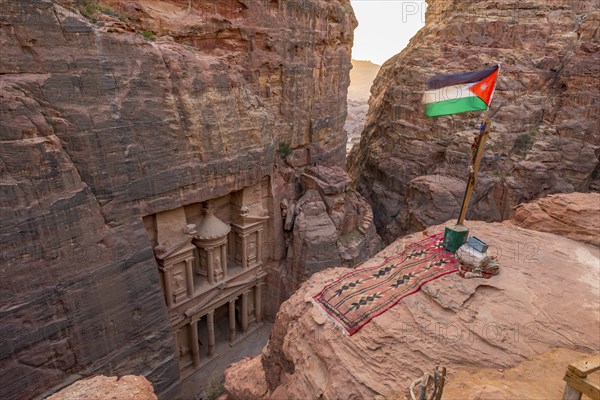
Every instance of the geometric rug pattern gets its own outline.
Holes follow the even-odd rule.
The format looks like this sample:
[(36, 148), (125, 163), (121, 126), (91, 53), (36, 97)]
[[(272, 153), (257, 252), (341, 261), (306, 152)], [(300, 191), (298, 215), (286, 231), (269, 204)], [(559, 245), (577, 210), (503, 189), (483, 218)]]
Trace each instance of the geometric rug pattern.
[(381, 264), (352, 271), (344, 275), (334, 282), (325, 286), (318, 295), (313, 296), (314, 302), (321, 306), (331, 319), (350, 336), (358, 331), (374, 318), (391, 308), (403, 298), (416, 292), (426, 283), (442, 276), (458, 271), (458, 262), (453, 254), (442, 247), (443, 233), (437, 233), (419, 242), (410, 244), (402, 252), (386, 258)]

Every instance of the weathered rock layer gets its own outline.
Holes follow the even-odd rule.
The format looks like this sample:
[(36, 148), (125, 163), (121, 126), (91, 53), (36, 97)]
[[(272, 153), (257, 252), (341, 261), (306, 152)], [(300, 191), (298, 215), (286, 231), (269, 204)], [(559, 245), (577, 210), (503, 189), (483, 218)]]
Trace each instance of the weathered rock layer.
[[(552, 193), (596, 190), (600, 189), (600, 90), (600, 9), (595, 1), (489, 1), (473, 3), (460, 0), (429, 0), (425, 27), (413, 37), (407, 48), (383, 65), (374, 83), (369, 111), (360, 143), (349, 157), (348, 168), (357, 188), (373, 206), (378, 231), (388, 243), (402, 233), (422, 229), (432, 223), (439, 223), (458, 215), (459, 206), (445, 200), (448, 178), (444, 178), (438, 188), (432, 187), (429, 200), (416, 209), (412, 201), (416, 177), (429, 175), (441, 175), (466, 182), (470, 146), (477, 131), (478, 114), (472, 113), (426, 120), (420, 103), (427, 78), (442, 73), (461, 73), (501, 62), (501, 69), (492, 108), (493, 122), (474, 196), (471, 218), (492, 221), (508, 219), (515, 205)], [(442, 202), (447, 204), (434, 218), (422, 215), (420, 209), (435, 208)], [(464, 184), (457, 184), (457, 190), (464, 189)]]
[(132, 399), (139, 400), (157, 400), (152, 385), (144, 377), (127, 375), (122, 377), (108, 377), (100, 375), (86, 379), (80, 380), (74, 383), (57, 393), (47, 398), (47, 400), (104, 400), (108, 399), (115, 400), (128, 400)]
[(515, 209), (511, 221), (516, 225), (523, 228), (556, 234), (587, 243), (600, 246), (600, 193), (573, 193), (552, 195), (533, 202), (519, 205)]

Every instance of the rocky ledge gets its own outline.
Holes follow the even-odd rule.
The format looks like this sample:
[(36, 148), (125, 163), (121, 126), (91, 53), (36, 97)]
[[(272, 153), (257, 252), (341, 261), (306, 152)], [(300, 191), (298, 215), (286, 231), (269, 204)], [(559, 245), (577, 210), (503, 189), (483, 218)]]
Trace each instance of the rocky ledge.
[[(463, 279), (455, 273), (425, 284), (421, 291), (407, 297), (352, 336), (346, 337), (332, 325), (311, 299), (321, 288), (347, 272), (344, 268), (329, 269), (314, 275), (280, 308), (269, 343), (260, 356), (234, 364), (226, 372), (225, 388), (230, 399), (339, 398), (372, 398), (377, 395), (402, 396), (412, 381), (438, 364), (448, 367), (449, 381), (444, 392), (448, 398), (476, 398), (483, 393), (506, 399), (530, 397), (534, 393), (540, 398), (559, 398), (565, 385), (561, 379), (567, 364), (599, 348), (600, 317), (597, 312), (600, 302), (600, 248), (550, 233), (524, 229), (509, 221), (494, 223), (468, 221), (471, 233), (488, 242), (500, 265), (500, 274), (489, 279)], [(427, 234), (442, 231), (441, 225), (397, 240), (363, 266), (373, 265)], [(597, 220), (600, 214), (596, 213), (581, 222)], [(521, 378), (525, 370), (529, 379)]]
[(100, 375), (86, 379), (79, 380), (62, 390), (47, 398), (47, 400), (76, 400), (80, 399), (91, 400), (104, 400), (108, 399), (115, 400), (124, 400), (128, 399), (143, 400), (157, 400), (154, 390), (150, 382), (146, 378), (139, 376), (127, 375), (119, 378)]
[(573, 193), (552, 195), (534, 202), (520, 205), (515, 208), (512, 221), (520, 227), (558, 234), (576, 240), (595, 245), (600, 247), (600, 193)]

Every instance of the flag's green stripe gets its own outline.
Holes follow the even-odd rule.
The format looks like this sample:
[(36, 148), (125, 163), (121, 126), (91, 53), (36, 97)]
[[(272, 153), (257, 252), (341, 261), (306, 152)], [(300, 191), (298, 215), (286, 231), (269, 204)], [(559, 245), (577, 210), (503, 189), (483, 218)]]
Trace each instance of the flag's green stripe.
[(426, 116), (431, 117), (455, 114), (472, 111), (487, 110), (487, 104), (480, 98), (474, 95), (474, 96), (463, 98), (450, 100), (434, 103), (426, 104)]

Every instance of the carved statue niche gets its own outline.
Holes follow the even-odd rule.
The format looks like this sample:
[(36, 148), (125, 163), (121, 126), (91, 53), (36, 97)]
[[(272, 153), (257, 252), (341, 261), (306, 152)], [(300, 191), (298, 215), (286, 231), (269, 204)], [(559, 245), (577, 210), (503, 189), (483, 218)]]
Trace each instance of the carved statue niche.
[(242, 207), (240, 213), (239, 222), (232, 224), (235, 243), (234, 247), (236, 251), (235, 257), (235, 261), (241, 265), (243, 269), (255, 267), (262, 264), (262, 251), (264, 236), (264, 222), (269, 218), (264, 211), (256, 215), (251, 215), (247, 207)]
[(194, 247), (191, 243), (195, 229), (195, 225), (186, 225), (182, 208), (156, 214), (159, 244), (153, 249), (162, 275), (162, 280), (166, 303), (169, 308), (173, 307), (189, 298), (194, 297), (195, 293), (193, 278), (193, 251)]
[(173, 289), (172, 291), (174, 302), (177, 303), (181, 302), (186, 296), (186, 286), (185, 267), (180, 267), (173, 270)]
[(198, 248), (199, 258), (199, 265), (196, 273), (205, 278), (209, 284), (213, 284), (227, 277), (227, 241), (228, 235), (231, 229), (229, 225), (225, 223), (215, 216), (213, 207), (209, 204), (204, 206), (205, 215), (198, 227), (193, 243)]
[(189, 342), (190, 338), (187, 329), (180, 329), (176, 331), (176, 335), (177, 353), (179, 357), (180, 366), (184, 367), (189, 364), (191, 364), (191, 351)]

